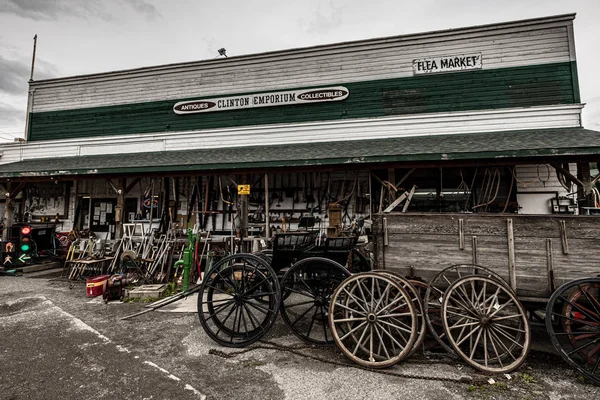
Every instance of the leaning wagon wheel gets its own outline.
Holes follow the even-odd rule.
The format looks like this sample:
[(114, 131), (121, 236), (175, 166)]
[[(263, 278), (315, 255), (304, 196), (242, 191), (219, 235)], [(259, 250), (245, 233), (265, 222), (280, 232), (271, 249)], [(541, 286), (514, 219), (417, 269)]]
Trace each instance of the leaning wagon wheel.
[(600, 385), (600, 278), (585, 278), (571, 281), (559, 287), (551, 297), (546, 309), (546, 328), (554, 346), (563, 359), (575, 368), (589, 380)]
[(216, 263), (204, 277), (198, 297), (198, 311), (200, 322), (207, 334), (220, 345), (231, 347), (243, 347), (255, 342), (264, 336), (274, 324), (277, 315), (281, 293), (279, 283), (273, 270), (263, 259), (251, 254), (237, 254), (225, 258)]
[(417, 312), (418, 321), (417, 328), (417, 337), (413, 345), (412, 349), (407, 357), (412, 355), (423, 343), (427, 330), (427, 325), (425, 319), (422, 297), (416, 285), (421, 285), (419, 281), (408, 280), (396, 273), (385, 270), (375, 270), (374, 272), (380, 273), (393, 279), (405, 289), (406, 289), (410, 296)]
[(281, 282), (282, 297), (281, 304), (281, 316), (285, 322), (296, 336), (310, 343), (321, 345), (327, 345), (333, 343), (333, 338), (329, 329), (328, 318), (330, 300), (334, 290), (346, 278), (351, 275), (345, 268), (336, 262), (325, 258), (313, 257), (298, 261), (287, 271)]
[(467, 363), (478, 370), (489, 373), (508, 373), (515, 370), (524, 362), (530, 348), (530, 329), (526, 311), (512, 290), (502, 282), (489, 277), (479, 276), (468, 276), (457, 280), (446, 291), (442, 305), (441, 316), (446, 336), (454, 351)]
[(335, 291), (330, 304), (329, 323), (336, 344), (346, 357), (362, 366), (376, 368), (384, 368), (398, 363), (409, 355), (417, 336), (418, 315), (410, 294), (394, 279), (379, 273), (366, 272), (353, 275), (342, 282)]
[(491, 277), (501, 282), (505, 282), (502, 277), (493, 271), (485, 267), (474, 264), (457, 264), (444, 269), (437, 274), (429, 284), (423, 299), (424, 313), (429, 332), (442, 348), (452, 355), (453, 351), (446, 338), (440, 313), (445, 291), (451, 284), (462, 277), (475, 275)]

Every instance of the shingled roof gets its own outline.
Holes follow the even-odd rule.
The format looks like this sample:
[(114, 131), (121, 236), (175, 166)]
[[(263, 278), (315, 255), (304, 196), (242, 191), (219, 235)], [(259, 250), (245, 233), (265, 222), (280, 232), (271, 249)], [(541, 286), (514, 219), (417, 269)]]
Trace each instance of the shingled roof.
[(84, 175), (124, 174), (162, 172), (182, 173), (197, 171), (268, 169), (272, 168), (293, 167), (412, 162), (475, 161), (505, 159), (549, 159), (559, 157), (574, 157), (574, 161), (579, 157), (600, 156), (600, 132), (578, 128), (562, 128), (558, 129), (492, 132), (456, 135), (423, 136), (372, 140), (321, 142), (282, 145), (204, 149), (192, 150), (80, 156), (33, 159), (0, 165), (0, 178)]

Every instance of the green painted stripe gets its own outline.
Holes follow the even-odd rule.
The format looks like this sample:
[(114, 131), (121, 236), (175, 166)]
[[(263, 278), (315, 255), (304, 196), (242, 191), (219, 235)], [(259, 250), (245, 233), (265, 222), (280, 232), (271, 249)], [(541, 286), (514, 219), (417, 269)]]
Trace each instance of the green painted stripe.
[[(199, 97), (122, 105), (36, 113), (30, 114), (30, 125), (29, 140), (34, 141), (133, 134), (221, 128), (271, 124), (295, 123), (427, 113), (492, 109), (578, 103), (578, 88), (576, 80), (576, 70), (570, 62), (541, 65), (429, 75), (351, 83), (335, 82), (330, 85), (344, 85), (350, 90), (350, 96), (345, 101), (215, 112), (177, 116), (172, 110), (173, 105), (179, 101), (199, 99)], [(251, 93), (237, 93), (231, 96)]]
[(571, 65), (571, 70), (572, 80), (573, 92), (574, 102), (576, 103), (580, 103), (581, 101), (580, 95), (580, 91), (578, 79), (577, 62), (572, 60)]

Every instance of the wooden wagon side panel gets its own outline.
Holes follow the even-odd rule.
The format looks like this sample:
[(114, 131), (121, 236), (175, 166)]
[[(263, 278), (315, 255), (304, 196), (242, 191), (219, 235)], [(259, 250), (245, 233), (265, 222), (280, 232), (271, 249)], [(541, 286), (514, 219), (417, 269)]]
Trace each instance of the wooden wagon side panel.
[(439, 271), (453, 264), (476, 263), (492, 269), (513, 286), (521, 297), (547, 298), (557, 286), (574, 278), (596, 276), (600, 274), (600, 218), (584, 216), (531, 216), (507, 214), (503, 215), (453, 214), (409, 214), (391, 213), (378, 217), (374, 222), (374, 229), (377, 235), (377, 258), (379, 267), (429, 280)]

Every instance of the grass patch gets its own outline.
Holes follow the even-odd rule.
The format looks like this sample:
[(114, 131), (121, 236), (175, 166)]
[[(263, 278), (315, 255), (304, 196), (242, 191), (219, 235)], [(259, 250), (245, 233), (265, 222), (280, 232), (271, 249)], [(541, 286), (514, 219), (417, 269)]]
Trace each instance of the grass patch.
[(528, 374), (524, 373), (520, 373), (519, 375), (519, 379), (523, 382), (527, 384), (537, 383), (537, 380), (532, 376)]

